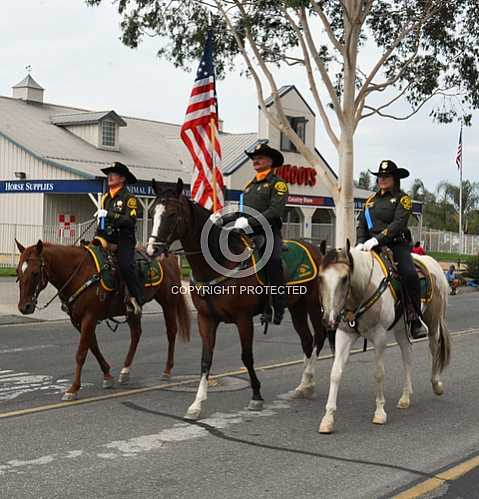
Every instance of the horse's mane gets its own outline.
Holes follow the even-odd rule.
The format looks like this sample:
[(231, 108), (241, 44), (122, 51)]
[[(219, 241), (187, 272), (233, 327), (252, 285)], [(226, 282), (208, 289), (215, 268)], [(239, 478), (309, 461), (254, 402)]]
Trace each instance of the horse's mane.
[(330, 266), (334, 264), (341, 263), (348, 263), (352, 272), (354, 268), (354, 261), (351, 254), (346, 251), (347, 250), (334, 248), (329, 250), (323, 258), (321, 265), (323, 269), (325, 269)]
[[(193, 236), (195, 240), (199, 240), (203, 227), (209, 218), (212, 212), (206, 208), (186, 197), (192, 217), (192, 222)], [(220, 236), (225, 229), (213, 224), (209, 234), (209, 248), (216, 261), (225, 260), (220, 250), (219, 244)], [(245, 244), (240, 233), (233, 231), (228, 232), (228, 241), (230, 250), (234, 253), (240, 253), (245, 249)]]

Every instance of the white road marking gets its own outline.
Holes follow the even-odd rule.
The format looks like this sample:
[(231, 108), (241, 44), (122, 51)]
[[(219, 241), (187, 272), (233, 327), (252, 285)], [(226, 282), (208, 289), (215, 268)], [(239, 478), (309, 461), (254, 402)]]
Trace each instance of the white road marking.
[[(81, 457), (106, 459), (131, 458), (149, 452), (161, 449), (166, 450), (174, 443), (209, 437), (209, 431), (203, 427), (188, 423), (175, 423), (170, 427), (153, 434), (142, 435), (123, 440), (115, 440), (95, 447), (89, 450), (72, 450), (67, 452), (43, 456), (28, 460), (12, 460), (0, 465), (0, 475), (8, 473), (25, 473), (32, 468), (52, 464), (59, 466), (64, 459), (77, 459)], [(266, 405), (263, 411), (252, 411), (244, 410), (214, 413), (210, 417), (200, 420), (201, 423), (220, 429), (226, 429), (231, 426), (256, 418), (272, 417), (277, 414), (279, 410), (290, 408), (290, 404), (280, 398)]]
[[(53, 376), (33, 374), (26, 372), (20, 372), (16, 373), (12, 370), (7, 371), (0, 371), (0, 373), (5, 373), (0, 375), (0, 401), (5, 400), (12, 400), (24, 394), (37, 391), (48, 391), (53, 394), (62, 393), (71, 385), (71, 380), (63, 379), (54, 380)], [(91, 386), (90, 382), (81, 386)]]
[[(56, 346), (54, 345), (49, 344), (45, 345), (38, 345), (34, 346), (13, 348), (5, 349), (0, 350), (0, 354), (4, 354), (21, 352), (32, 351), (49, 348), (52, 348)], [(0, 371), (0, 375), (2, 372), (4, 371)]]

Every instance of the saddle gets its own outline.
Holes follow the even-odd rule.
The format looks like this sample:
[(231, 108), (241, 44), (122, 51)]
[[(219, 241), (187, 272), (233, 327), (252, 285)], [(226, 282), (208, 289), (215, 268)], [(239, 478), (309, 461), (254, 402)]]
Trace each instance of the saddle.
[[(407, 289), (402, 283), (398, 268), (397, 262), (395, 262), (392, 250), (387, 247), (382, 247), (377, 250), (373, 251), (373, 255), (381, 267), (386, 278), (390, 277), (389, 287), (395, 300), (396, 317), (391, 328), (395, 325), (403, 313), (406, 312), (406, 320), (409, 321), (415, 314), (414, 308), (409, 297)], [(414, 264), (419, 278), (421, 294), (421, 300), (422, 304), (431, 302), (433, 291), (432, 277), (426, 266), (412, 254)]]
[[(100, 276), (100, 285), (105, 292), (110, 292), (121, 289), (122, 281), (118, 267), (118, 263), (116, 253), (117, 245), (111, 244), (102, 238), (97, 237), (90, 243), (83, 241), (82, 244), (85, 250), (89, 252), (95, 264), (96, 270)], [(163, 281), (163, 269), (159, 261), (153, 259), (141, 248), (135, 248), (135, 269), (139, 282), (146, 288), (158, 286)]]

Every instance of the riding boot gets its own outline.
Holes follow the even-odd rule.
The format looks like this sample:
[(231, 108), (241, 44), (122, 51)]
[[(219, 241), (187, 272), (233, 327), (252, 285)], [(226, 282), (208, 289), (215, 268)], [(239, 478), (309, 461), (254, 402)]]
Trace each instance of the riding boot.
[(419, 279), (417, 279), (417, 286), (411, 285), (408, 290), (409, 296), (411, 300), (413, 306), (416, 313), (415, 319), (411, 322), (411, 335), (413, 339), (419, 339), (427, 337), (429, 332), (427, 327), (423, 321), (421, 309), (421, 305), (420, 288)]

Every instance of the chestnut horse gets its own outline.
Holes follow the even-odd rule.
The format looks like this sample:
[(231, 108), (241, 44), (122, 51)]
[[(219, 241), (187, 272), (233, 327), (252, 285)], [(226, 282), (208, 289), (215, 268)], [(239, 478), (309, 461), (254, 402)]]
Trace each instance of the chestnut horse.
[[(183, 195), (183, 181), (179, 179), (175, 190), (161, 191), (153, 179), (153, 185), (157, 198), (152, 206), (153, 216), (153, 230), (147, 249), (148, 254), (153, 254), (156, 248), (161, 255), (167, 253), (170, 245), (179, 239), (191, 268), (193, 280), (213, 286), (220, 283), (224, 286), (232, 285), (227, 293), (202, 297), (198, 288), (192, 290), (193, 302), (198, 311), (198, 325), (202, 343), (201, 378), (195, 401), (188, 409), (185, 418), (196, 419), (201, 415), (202, 404), (207, 398), (208, 379), (213, 358), (217, 329), (220, 322), (237, 324), (242, 350), (242, 360), (249, 373), (252, 390), (252, 398), (247, 409), (260, 410), (264, 407), (260, 389), (260, 383), (255, 372), (253, 357), (253, 336), (254, 332), (253, 317), (264, 310), (264, 295), (241, 292), (244, 286), (257, 287), (258, 283), (255, 274), (248, 277), (224, 277), (210, 265), (202, 250), (201, 237), (203, 227), (208, 223), (211, 212)], [(302, 348), (305, 355), (304, 370), (300, 384), (290, 395), (295, 398), (310, 398), (314, 391), (314, 361), (322, 348), (326, 335), (321, 319), (321, 309), (317, 279), (313, 279), (304, 284), (307, 294), (288, 295), (288, 306), (291, 314), (293, 325), (301, 340)], [(245, 240), (238, 233), (229, 231), (226, 235), (225, 229), (210, 223), (210, 237), (208, 241), (208, 250), (217, 255), (219, 242), (222, 237), (227, 235), (231, 236), (228, 242), (234, 246), (237, 254), (245, 250)], [(321, 258), (317, 247), (304, 242), (318, 267)], [(308, 316), (314, 329), (314, 340), (308, 324)], [(237, 264), (227, 260), (230, 269), (238, 268)], [(316, 356), (312, 354), (316, 346)]]
[[(23, 315), (32, 314), (36, 308), (39, 295), (49, 282), (59, 291), (59, 297), (64, 304), (83, 286), (96, 276), (97, 272), (92, 257), (84, 248), (77, 246), (67, 246), (44, 243), (40, 240), (37, 244), (26, 248), (16, 241), (20, 254), (17, 271), (20, 293), (18, 308)], [(114, 316), (126, 316), (130, 331), (130, 344), (119, 379), (120, 384), (128, 384), (130, 371), (142, 331), (141, 326), (141, 317), (127, 313), (122, 293), (98, 291), (99, 281), (95, 280), (79, 294), (69, 306), (71, 322), (80, 333), (80, 340), (76, 355), (76, 368), (73, 382), (63, 396), (64, 401), (76, 400), (81, 386), (81, 373), (89, 348), (97, 360), (103, 373), (103, 388), (110, 388), (114, 385), (110, 366), (101, 353), (95, 332), (98, 322)], [(145, 288), (145, 297), (148, 302), (154, 299), (161, 305), (163, 309), (169, 346), (164, 376), (169, 377), (174, 363), (174, 352), (176, 336), (178, 331), (182, 340), (189, 341), (190, 335), (190, 312), (183, 296), (171, 293), (171, 287), (181, 285), (180, 271), (176, 258), (172, 257), (162, 260), (163, 280), (157, 287)]]

